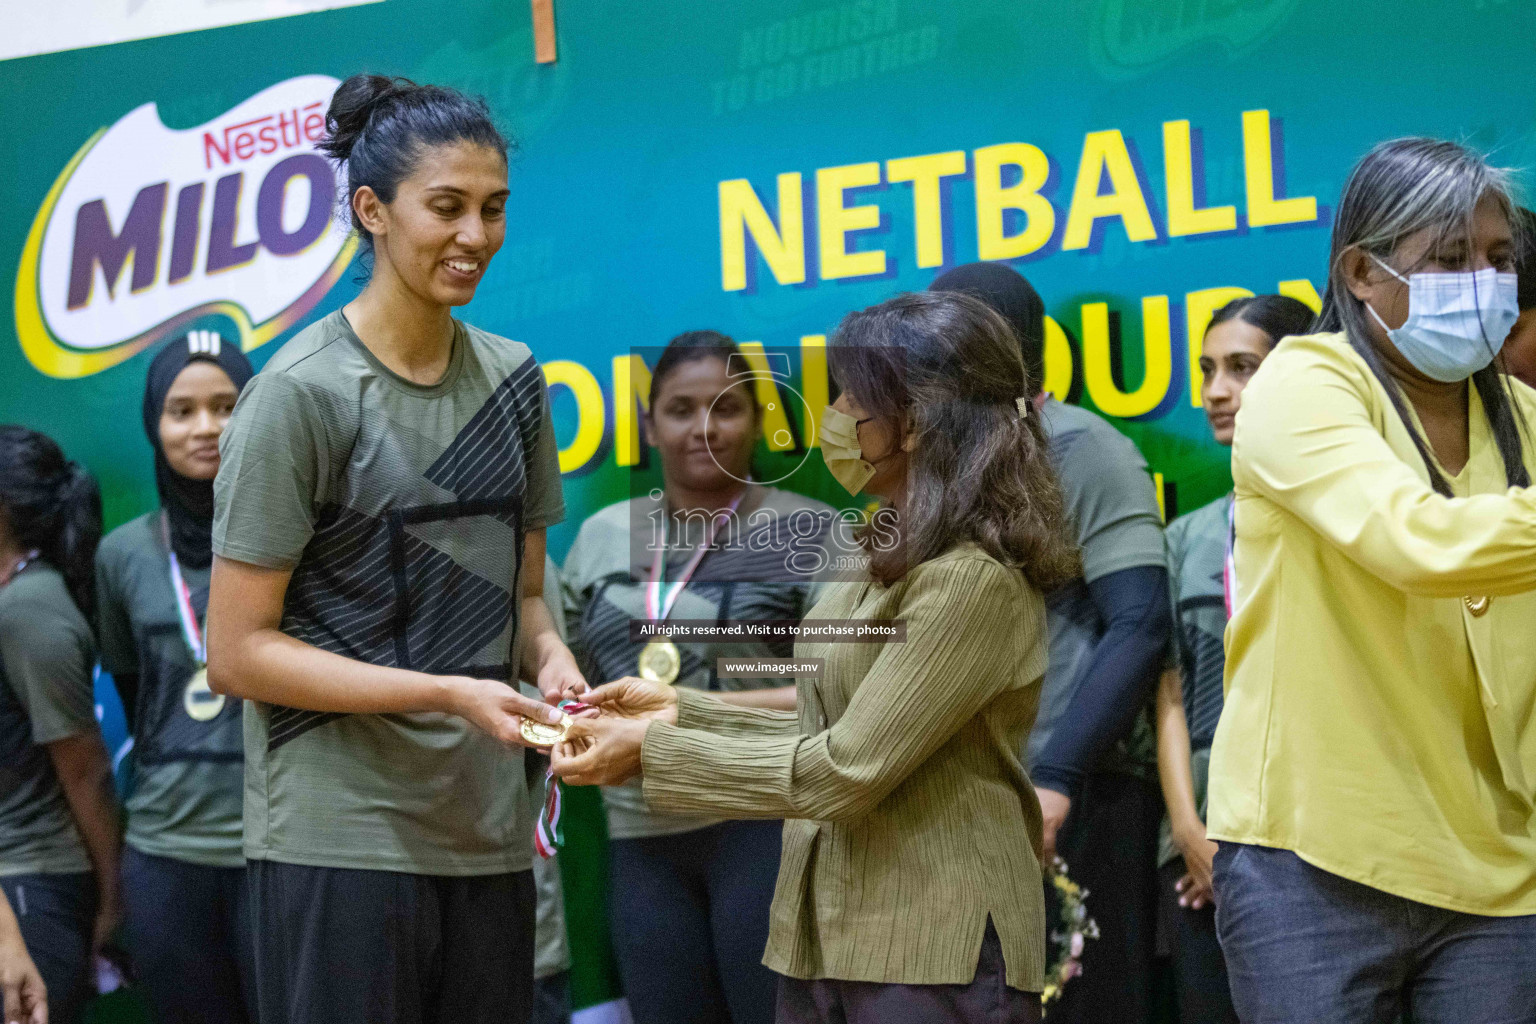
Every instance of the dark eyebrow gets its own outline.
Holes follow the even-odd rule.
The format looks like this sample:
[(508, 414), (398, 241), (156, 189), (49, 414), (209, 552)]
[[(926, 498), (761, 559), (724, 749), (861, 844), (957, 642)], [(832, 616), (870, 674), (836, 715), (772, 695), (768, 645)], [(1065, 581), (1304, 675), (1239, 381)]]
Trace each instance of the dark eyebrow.
[[(469, 193), (465, 190), (456, 186), (449, 185), (429, 186), (424, 191), (428, 193), (445, 194), (467, 197)], [(510, 195), (510, 188), (504, 188), (490, 194), (487, 198), (491, 199), (504, 198)]]

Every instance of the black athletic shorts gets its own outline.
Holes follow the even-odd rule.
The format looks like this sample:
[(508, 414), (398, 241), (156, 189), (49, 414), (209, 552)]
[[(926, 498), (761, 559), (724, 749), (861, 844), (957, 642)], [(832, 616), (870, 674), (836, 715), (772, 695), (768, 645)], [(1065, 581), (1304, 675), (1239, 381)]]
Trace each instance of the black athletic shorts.
[(444, 877), (251, 861), (247, 869), (254, 931), (259, 1024), (527, 1024), (532, 1005), (536, 894), (531, 871), (488, 876)]

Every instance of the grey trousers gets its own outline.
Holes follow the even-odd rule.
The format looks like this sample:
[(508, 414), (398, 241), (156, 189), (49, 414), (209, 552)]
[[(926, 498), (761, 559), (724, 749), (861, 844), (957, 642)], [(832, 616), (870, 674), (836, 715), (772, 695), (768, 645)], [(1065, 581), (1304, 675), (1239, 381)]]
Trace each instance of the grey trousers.
[(1037, 1024), (1041, 1019), (1040, 995), (1010, 988), (1005, 984), (1005, 968), (999, 940), (989, 921), (973, 982), (968, 984), (942, 985), (889, 984), (832, 980), (805, 980), (780, 977), (776, 1024), (982, 1024)]

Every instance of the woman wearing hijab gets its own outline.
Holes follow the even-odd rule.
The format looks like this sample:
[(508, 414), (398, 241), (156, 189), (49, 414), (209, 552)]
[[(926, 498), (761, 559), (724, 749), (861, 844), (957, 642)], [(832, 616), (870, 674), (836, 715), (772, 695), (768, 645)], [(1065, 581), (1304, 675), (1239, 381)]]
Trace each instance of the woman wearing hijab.
[(220, 465), (219, 440), (240, 392), (254, 371), (239, 349), (210, 332), (196, 331), (162, 349), (150, 365), (143, 404), (143, 422), (154, 456), (160, 507), (119, 527), (105, 538), (96, 557), (101, 661), (117, 682), (134, 741), (123, 873), (127, 932), (136, 969), (159, 1023), (246, 1022), (251, 941), (245, 911), (242, 839), (243, 743), (240, 701), (214, 694), (208, 687), (202, 636), (212, 556), (213, 479)]

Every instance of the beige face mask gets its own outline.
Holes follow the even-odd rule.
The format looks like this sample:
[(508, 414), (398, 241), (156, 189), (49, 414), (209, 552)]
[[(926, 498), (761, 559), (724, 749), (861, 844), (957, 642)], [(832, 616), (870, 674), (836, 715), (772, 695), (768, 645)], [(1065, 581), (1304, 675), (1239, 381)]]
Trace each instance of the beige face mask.
[(820, 443), (825, 464), (830, 474), (852, 494), (857, 495), (875, 474), (875, 467), (864, 459), (857, 433), (861, 421), (828, 405), (823, 412), (820, 427)]

